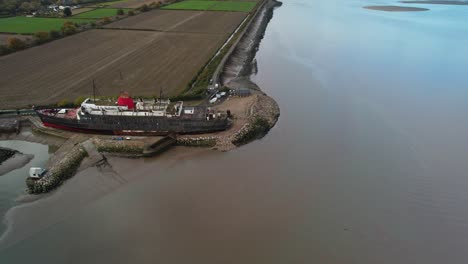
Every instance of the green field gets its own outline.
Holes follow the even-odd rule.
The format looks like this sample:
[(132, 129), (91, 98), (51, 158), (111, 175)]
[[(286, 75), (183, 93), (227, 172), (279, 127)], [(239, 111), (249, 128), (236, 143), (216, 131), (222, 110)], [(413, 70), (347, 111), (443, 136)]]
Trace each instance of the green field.
[(189, 10), (207, 10), (219, 2), (213, 1), (182, 1), (184, 2), (179, 2), (166, 6), (162, 7), (162, 9), (170, 9)]
[(117, 0), (115, 1), (104, 2), (96, 3), (89, 6), (91, 7), (104, 7), (120, 3), (128, 2), (130, 0)]
[[(74, 18), (87, 19), (98, 19), (106, 17), (112, 17), (117, 15), (117, 8), (101, 8), (90, 11), (78, 14), (72, 17)], [(129, 9), (123, 9), (125, 13), (127, 13)]]
[(49, 18), (31, 18), (20, 16), (15, 17), (3, 18), (0, 19), (0, 32), (15, 33), (25, 34), (29, 33), (33, 33), (43, 31), (47, 32), (51, 30), (60, 30), (63, 25), (65, 21), (71, 21), (75, 23), (89, 23), (91, 20), (73, 19)]
[(226, 1), (222, 1), (224, 2), (219, 2), (208, 10), (219, 11), (232, 11), (245, 12), (249, 12), (256, 6), (256, 2), (240, 2)]
[(161, 8), (164, 9), (187, 10), (202, 10), (223, 11), (229, 11), (250, 12), (255, 6), (257, 2), (245, 2), (223, 1), (218, 1), (191, 0), (175, 3)]

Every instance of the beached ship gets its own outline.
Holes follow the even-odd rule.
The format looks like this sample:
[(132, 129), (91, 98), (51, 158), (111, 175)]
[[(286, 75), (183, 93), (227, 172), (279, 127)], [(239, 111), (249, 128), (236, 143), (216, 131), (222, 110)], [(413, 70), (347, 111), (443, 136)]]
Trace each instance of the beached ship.
[(229, 120), (227, 114), (219, 112), (215, 112), (204, 106), (184, 106), (182, 101), (173, 103), (168, 100), (147, 100), (141, 99), (135, 100), (124, 92), (118, 99), (117, 103), (113, 103), (108, 100), (95, 100), (88, 98), (77, 108), (51, 108), (47, 109), (35, 108), (37, 114), (45, 126), (61, 129), (76, 131), (123, 135), (124, 134), (130, 134), (134, 135), (138, 134), (165, 135), (173, 133), (183, 134), (196, 133), (203, 133), (226, 130), (229, 125)]

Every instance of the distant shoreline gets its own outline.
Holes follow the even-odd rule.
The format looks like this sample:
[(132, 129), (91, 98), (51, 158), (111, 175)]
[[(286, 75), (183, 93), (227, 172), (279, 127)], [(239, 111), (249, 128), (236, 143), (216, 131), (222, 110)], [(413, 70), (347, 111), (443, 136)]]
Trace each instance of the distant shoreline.
[(365, 6), (362, 8), (373, 10), (391, 12), (415, 12), (424, 11), (428, 11), (431, 9), (423, 8), (411, 7), (393, 6)]
[(433, 1), (427, 0), (429, 1), (420, 0), (418, 1), (400, 1), (400, 3), (411, 4), (428, 4), (447, 5), (468, 5), (468, 2), (464, 1), (440, 1), (435, 0)]

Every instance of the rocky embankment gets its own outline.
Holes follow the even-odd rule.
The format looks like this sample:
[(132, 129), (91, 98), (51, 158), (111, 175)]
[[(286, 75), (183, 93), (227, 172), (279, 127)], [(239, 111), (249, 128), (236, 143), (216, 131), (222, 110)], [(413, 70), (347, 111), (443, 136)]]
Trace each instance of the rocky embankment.
[(254, 60), (257, 51), (266, 31), (268, 25), (273, 16), (274, 9), (282, 5), (281, 2), (274, 0), (266, 0), (261, 10), (259, 10), (255, 18), (252, 20), (233, 51), (230, 55), (223, 68), (220, 78), (222, 84), (227, 85), (231, 82), (239, 78), (247, 78), (250, 76), (255, 65)]
[(78, 144), (71, 148), (66, 151), (61, 151), (55, 155), (58, 157), (57, 162), (53, 163), (49, 168), (45, 176), (38, 180), (30, 178), (27, 179), (26, 182), (28, 188), (28, 192), (32, 194), (46, 193), (56, 188), (69, 178), (73, 176), (79, 167), (84, 158), (88, 156), (88, 154), (82, 145)]
[(214, 108), (220, 110), (229, 110), (234, 113), (233, 124), (231, 128), (227, 131), (208, 135), (190, 136), (183, 136), (178, 138), (178, 144), (189, 146), (199, 146), (212, 147), (224, 151), (230, 150), (264, 136), (276, 123), (280, 115), (280, 110), (278, 105), (274, 99), (262, 92), (260, 88), (250, 80), (250, 76), (255, 65), (254, 60), (256, 53), (265, 33), (268, 24), (273, 16), (273, 12), (275, 8), (282, 5), (282, 3), (274, 0), (266, 0), (262, 7), (250, 23), (231, 53), (230, 52), (221, 72), (220, 78), (212, 78), (220, 80), (222, 85), (230, 89), (250, 89), (252, 92), (251, 98), (242, 98), (232, 99)]
[(14, 118), (2, 118), (0, 121), (0, 133), (8, 133), (19, 132), (20, 126), (20, 122), (18, 119)]
[(48, 172), (40, 179), (27, 178), (26, 182), (29, 194), (37, 194), (50, 192), (59, 186), (65, 181), (70, 178), (77, 172), (93, 166), (100, 166), (107, 163), (107, 159), (104, 155), (114, 155), (122, 157), (134, 158), (145, 157), (156, 155), (165, 150), (173, 145), (170, 137), (140, 137), (129, 140), (117, 140), (113, 137), (105, 136), (91, 136), (83, 134), (76, 134), (68, 139), (53, 155), (47, 164)]
[(220, 105), (214, 107), (214, 109), (224, 111), (229, 109), (233, 114), (231, 127), (225, 131), (214, 133), (198, 135), (182, 135), (177, 138), (177, 145), (200, 147), (211, 147), (223, 151), (228, 151), (257, 139), (261, 138), (266, 135), (271, 128), (276, 124), (280, 114), (280, 110), (278, 105), (275, 100), (258, 90), (257, 86), (245, 78), (242, 82), (243, 87), (251, 87), (253, 93), (251, 96), (242, 98), (236, 97), (231, 97)]
[(132, 141), (124, 140), (119, 141), (110, 139), (95, 138), (91, 140), (96, 147), (99, 152), (104, 153), (108, 155), (117, 155), (127, 157), (142, 157), (145, 146), (145, 142), (138, 140), (130, 140)]

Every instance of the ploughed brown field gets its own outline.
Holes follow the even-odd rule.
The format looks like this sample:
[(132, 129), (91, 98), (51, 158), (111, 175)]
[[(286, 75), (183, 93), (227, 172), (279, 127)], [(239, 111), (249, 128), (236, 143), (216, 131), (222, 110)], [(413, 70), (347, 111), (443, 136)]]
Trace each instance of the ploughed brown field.
[[(96, 80), (97, 94), (107, 96), (118, 95), (119, 91), (125, 90), (134, 95), (158, 95), (161, 88), (168, 95), (175, 95), (181, 91), (224, 41), (223, 35), (205, 35), (181, 33), (173, 33), (115, 30), (93, 30), (21, 52), (0, 58), (0, 107), (5, 108), (22, 106), (55, 103), (64, 99), (73, 100), (78, 97), (92, 94), (92, 79)], [(122, 71), (122, 81), (118, 71)]]
[(177, 32), (198, 33), (221, 34), (232, 33), (247, 15), (241, 12), (228, 12), (206, 11), (189, 11), (167, 10), (155, 10), (150, 12), (149, 12), (112, 23), (106, 26), (106, 28), (131, 29), (135, 29), (152, 30)]
[[(92, 80), (96, 79), (97, 95), (106, 96), (116, 96), (121, 91), (127, 91), (136, 96), (157, 96), (162, 87), (165, 96), (176, 95), (183, 91), (189, 82), (215, 53), (245, 16), (232, 16), (227, 12), (219, 12), (220, 16), (208, 12), (164, 11), (159, 10), (146, 13), (141, 16), (131, 17), (127, 23), (152, 23), (151, 14), (155, 17), (163, 16), (169, 21), (160, 24), (164, 31), (99, 29), (88, 31), (9, 55), (0, 58), (0, 109), (16, 108), (56, 103), (65, 99), (70, 102), (81, 96), (90, 96), (92, 92)], [(185, 15), (165, 16), (164, 12), (177, 12)], [(216, 16), (220, 19), (215, 24), (211, 19)], [(126, 22), (122, 20), (111, 25)]]

